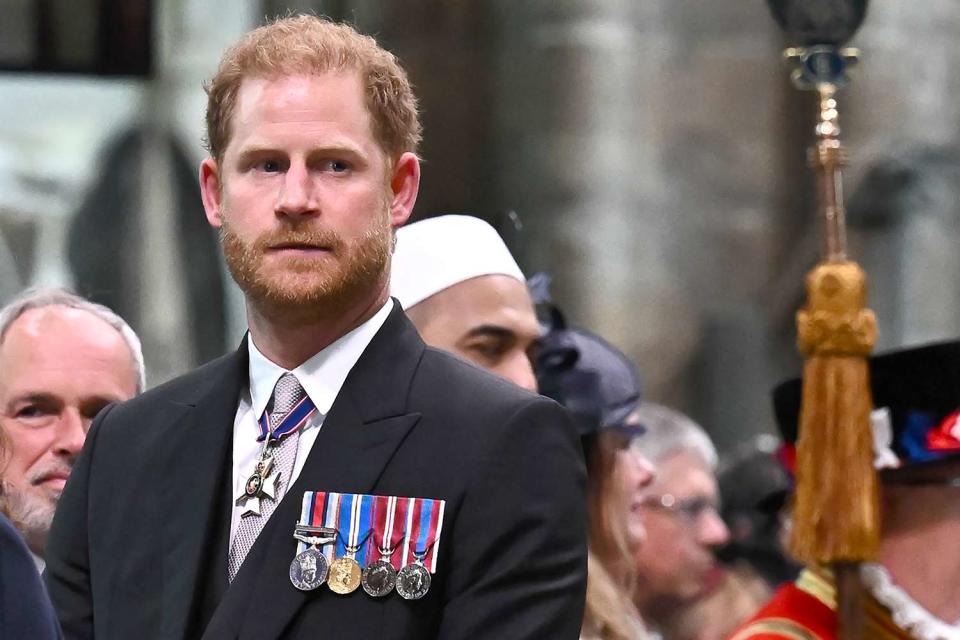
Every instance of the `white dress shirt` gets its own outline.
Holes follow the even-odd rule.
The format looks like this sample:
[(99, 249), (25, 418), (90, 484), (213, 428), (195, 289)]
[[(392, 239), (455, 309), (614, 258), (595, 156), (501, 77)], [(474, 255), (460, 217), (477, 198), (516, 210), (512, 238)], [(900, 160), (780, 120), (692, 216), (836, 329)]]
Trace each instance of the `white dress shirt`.
[[(368, 320), (331, 344), (292, 371), (317, 409), (301, 429), (292, 477), (282, 483), (288, 489), (299, 475), (327, 415), (347, 376), (375, 335), (383, 325), (394, 304), (389, 298), (382, 308)], [(259, 434), (258, 420), (265, 410), (277, 381), (287, 371), (271, 361), (260, 352), (251, 335), (247, 341), (249, 353), (249, 386), (241, 394), (235, 418), (233, 435), (232, 498), (234, 502), (232, 514), (230, 540), (232, 545), (244, 508), (236, 505), (236, 499), (253, 470), (262, 448), (262, 443), (257, 441)]]

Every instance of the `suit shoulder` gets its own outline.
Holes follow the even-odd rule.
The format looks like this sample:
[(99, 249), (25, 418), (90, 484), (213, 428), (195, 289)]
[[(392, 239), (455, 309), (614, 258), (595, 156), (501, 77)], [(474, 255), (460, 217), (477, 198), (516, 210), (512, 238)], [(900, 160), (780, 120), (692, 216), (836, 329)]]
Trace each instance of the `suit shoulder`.
[(416, 383), (429, 385), (435, 389), (435, 393), (453, 394), (453, 397), (473, 403), (481, 404), (493, 401), (498, 405), (518, 408), (531, 403), (555, 404), (552, 400), (523, 389), (515, 384), (442, 350), (428, 347), (425, 351), (418, 370)]
[(4, 515), (0, 514), (0, 549), (9, 550), (15, 547), (24, 551), (28, 550), (26, 545), (19, 533), (12, 523)]
[(154, 407), (158, 403), (166, 403), (171, 402), (180, 404), (191, 405), (208, 393), (213, 386), (227, 378), (246, 373), (244, 358), (234, 352), (207, 363), (195, 369), (146, 391), (118, 405), (116, 415), (124, 414), (131, 411), (136, 412), (142, 409)]
[[(573, 441), (576, 437), (576, 429), (568, 413), (555, 401), (523, 389), (513, 383), (440, 350), (427, 349), (413, 380), (408, 399), (408, 409), (423, 414), (422, 424), (438, 431), (437, 436), (453, 440), (466, 449), (485, 451), (526, 441), (532, 446), (545, 446), (552, 440)], [(553, 429), (542, 429), (545, 424), (554, 425)]]

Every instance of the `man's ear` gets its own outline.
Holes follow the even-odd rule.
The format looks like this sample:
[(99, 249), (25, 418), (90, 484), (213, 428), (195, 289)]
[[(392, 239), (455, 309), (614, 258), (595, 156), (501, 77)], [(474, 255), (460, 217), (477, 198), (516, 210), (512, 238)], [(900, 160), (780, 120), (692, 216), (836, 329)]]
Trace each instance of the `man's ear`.
[(391, 226), (397, 228), (403, 225), (411, 215), (418, 195), (420, 178), (420, 167), (419, 160), (416, 155), (410, 152), (402, 154), (394, 164), (390, 184), (392, 196), (390, 207)]
[(202, 200), (208, 222), (215, 228), (219, 228), (223, 225), (222, 212), (222, 186), (217, 163), (212, 157), (208, 157), (201, 162), (199, 170), (199, 176)]

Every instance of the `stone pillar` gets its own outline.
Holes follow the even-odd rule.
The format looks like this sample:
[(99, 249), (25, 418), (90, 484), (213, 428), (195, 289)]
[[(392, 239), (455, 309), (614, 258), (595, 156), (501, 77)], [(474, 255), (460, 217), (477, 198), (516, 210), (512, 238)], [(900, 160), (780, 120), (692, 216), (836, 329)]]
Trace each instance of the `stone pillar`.
[[(769, 429), (766, 393), (765, 327), (762, 300), (769, 283), (774, 233), (779, 221), (775, 204), (780, 185), (778, 131), (780, 75), (776, 30), (763, 4), (600, 0), (541, 3), (494, 2), (501, 31), (497, 101), (499, 117), (496, 160), (501, 197), (520, 212), (530, 230), (521, 254), (526, 264), (554, 272), (556, 297), (576, 321), (601, 333), (635, 358), (644, 373), (647, 396), (689, 410), (711, 430), (746, 434)], [(724, 377), (713, 362), (736, 369), (738, 375)], [(749, 337), (731, 318), (749, 319)]]
[(853, 44), (862, 49), (862, 62), (844, 101), (847, 139), (854, 156), (847, 184), (859, 185), (866, 173), (874, 169), (869, 185), (857, 195), (868, 198), (867, 189), (875, 194), (871, 206), (891, 209), (889, 217), (856, 230), (871, 278), (870, 296), (877, 308), (880, 330), (879, 349), (960, 336), (960, 295), (951, 283), (960, 273), (957, 245), (960, 240), (960, 209), (957, 205), (958, 143), (960, 136), (960, 47), (955, 36), (960, 26), (960, 4), (947, 0), (920, 0), (910, 3), (872, 2), (864, 26)]
[[(177, 0), (161, 3), (168, 6), (164, 11), (165, 64), (168, 72), (163, 80), (169, 89), (171, 125), (194, 155), (198, 163), (206, 154), (201, 145), (205, 129), (206, 95), (202, 89), (202, 83), (213, 75), (223, 51), (247, 31), (256, 26), (263, 13), (260, 0)], [(222, 272), (226, 283), (227, 315), (227, 345), (236, 345), (247, 328), (242, 294), (233, 282), (223, 265)]]
[(502, 203), (516, 210), (527, 228), (519, 256), (527, 269), (548, 270), (554, 275), (554, 295), (573, 320), (596, 331), (638, 359), (653, 395), (662, 395), (695, 344), (698, 316), (682, 285), (671, 273), (671, 256), (678, 239), (665, 212), (669, 196), (659, 153), (662, 140), (656, 117), (663, 87), (659, 72), (669, 52), (670, 36), (663, 28), (663, 2), (565, 0), (556, 2), (492, 2), (501, 34), (496, 61), (496, 107), (498, 119), (494, 164)]
[(328, 0), (316, 6), (329, 16), (349, 20), (362, 32), (375, 35), (380, 44), (398, 56), (410, 77), (420, 104), (425, 137), (419, 151), (424, 163), (420, 193), (414, 215), (416, 219), (444, 213), (470, 213), (495, 222), (501, 207), (494, 182), (497, 171), (491, 147), (496, 118), (492, 91), (498, 69), (494, 63), (495, 25), (488, 2), (450, 2), (446, 0), (353, 0), (349, 2), (332, 2)]

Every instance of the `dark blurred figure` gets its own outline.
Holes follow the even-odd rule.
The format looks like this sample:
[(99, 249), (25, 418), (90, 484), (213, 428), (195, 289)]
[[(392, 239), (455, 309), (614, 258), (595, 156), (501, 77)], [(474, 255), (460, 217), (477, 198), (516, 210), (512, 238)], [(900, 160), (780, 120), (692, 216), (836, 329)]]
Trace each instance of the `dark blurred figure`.
[(722, 500), (722, 515), (730, 531), (730, 541), (717, 555), (728, 565), (747, 564), (771, 589), (796, 578), (800, 568), (787, 557), (783, 544), (784, 507), (792, 488), (792, 479), (778, 456), (780, 445), (777, 438), (765, 434), (721, 462), (718, 478)]
[(584, 442), (588, 474), (588, 582), (585, 614), (581, 636), (582, 640), (639, 640), (648, 637), (641, 618), (629, 597), (637, 576), (632, 558), (646, 536), (640, 513), (643, 489), (653, 480), (653, 468), (635, 446), (644, 431), (635, 413), (640, 401), (640, 380), (634, 365), (619, 351), (593, 333), (568, 327), (562, 315), (555, 307), (548, 306), (545, 334), (535, 368), (541, 393), (558, 401), (575, 414)]
[(48, 640), (62, 637), (51, 602), (38, 574), (29, 550), (16, 529), (8, 519), (0, 513), (0, 638), (11, 639)]
[(115, 310), (140, 330), (137, 320), (157, 310), (146, 308), (143, 294), (144, 272), (152, 267), (144, 263), (142, 242), (144, 174), (148, 145), (159, 145), (157, 153), (167, 157), (170, 167), (170, 214), (181, 253), (190, 267), (183, 269), (182, 295), (186, 298), (185, 306), (189, 328), (182, 336), (197, 361), (202, 362), (221, 356), (226, 348), (225, 290), (216, 236), (207, 225), (203, 214), (194, 163), (178, 140), (170, 135), (154, 135), (141, 127), (121, 133), (107, 144), (100, 158), (100, 166), (110, 168), (98, 177), (73, 216), (68, 237), (68, 259), (78, 290), (94, 301)]

